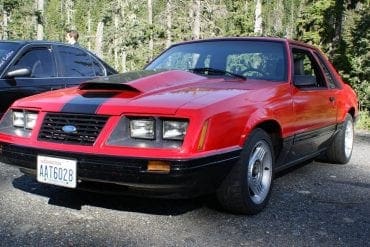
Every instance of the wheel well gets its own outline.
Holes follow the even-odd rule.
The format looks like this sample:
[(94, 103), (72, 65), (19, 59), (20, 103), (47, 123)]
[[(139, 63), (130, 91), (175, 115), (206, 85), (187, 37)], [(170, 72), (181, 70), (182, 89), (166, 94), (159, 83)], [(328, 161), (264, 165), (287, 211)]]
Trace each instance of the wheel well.
[(267, 132), (271, 139), (273, 146), (274, 150), (274, 154), (275, 158), (278, 157), (279, 154), (282, 148), (282, 144), (283, 142), (281, 137), (281, 133), (282, 133), (280, 125), (275, 121), (271, 120), (272, 121), (267, 121), (259, 124), (259, 125), (256, 126), (256, 128), (260, 128)]
[(353, 119), (355, 119), (355, 109), (352, 107), (353, 108), (349, 109), (348, 113), (352, 116)]

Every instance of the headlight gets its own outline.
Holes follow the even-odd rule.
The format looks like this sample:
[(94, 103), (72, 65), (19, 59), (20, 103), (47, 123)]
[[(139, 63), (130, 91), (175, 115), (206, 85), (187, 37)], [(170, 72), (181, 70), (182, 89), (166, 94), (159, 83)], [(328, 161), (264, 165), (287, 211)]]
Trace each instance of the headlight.
[(25, 112), (21, 111), (13, 111), (13, 126), (16, 127), (24, 128), (25, 120)]
[(33, 129), (36, 124), (38, 114), (36, 112), (28, 111), (15, 111), (17, 110), (13, 111), (13, 126), (15, 127), (27, 129)]
[(33, 129), (35, 127), (38, 115), (37, 113), (28, 112), (27, 114), (26, 112), (26, 121), (25, 125), (26, 129)]
[(132, 138), (150, 139), (154, 139), (155, 137), (155, 127), (154, 120), (152, 119), (134, 119), (130, 120), (130, 134)]
[(163, 123), (163, 139), (172, 140), (183, 140), (187, 130), (188, 124), (188, 122), (184, 121), (178, 121), (168, 120), (164, 120)]

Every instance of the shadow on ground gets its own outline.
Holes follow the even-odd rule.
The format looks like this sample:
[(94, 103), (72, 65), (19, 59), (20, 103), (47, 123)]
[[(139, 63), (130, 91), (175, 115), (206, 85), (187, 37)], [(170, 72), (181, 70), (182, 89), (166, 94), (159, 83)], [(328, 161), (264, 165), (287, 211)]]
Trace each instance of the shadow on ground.
[(208, 200), (207, 198), (188, 199), (168, 199), (146, 198), (118, 195), (113, 195), (96, 193), (85, 191), (74, 190), (45, 184), (38, 183), (35, 179), (29, 176), (24, 175), (13, 180), (13, 186), (18, 189), (28, 193), (30, 193), (49, 198), (48, 204), (79, 210), (81, 210), (82, 206), (87, 205), (122, 211), (136, 212), (143, 213), (161, 215), (179, 215), (202, 207), (206, 204)]

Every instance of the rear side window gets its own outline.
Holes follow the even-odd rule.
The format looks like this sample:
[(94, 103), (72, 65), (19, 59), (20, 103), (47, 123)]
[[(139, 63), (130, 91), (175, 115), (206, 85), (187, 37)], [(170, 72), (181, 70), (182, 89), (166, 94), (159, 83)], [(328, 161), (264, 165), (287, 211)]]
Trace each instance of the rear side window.
[(90, 55), (81, 49), (67, 46), (59, 46), (58, 48), (60, 57), (61, 69), (61, 76), (68, 77), (91, 77), (96, 76), (93, 61)]
[(46, 77), (52, 77), (56, 76), (55, 66), (51, 50), (46, 47), (34, 47), (27, 51), (16, 61), (15, 66), (22, 67), (28, 67), (31, 71), (31, 77), (37, 78)]
[(94, 71), (95, 71), (95, 75), (98, 76), (104, 76), (105, 74), (104, 75), (104, 70), (100, 64), (96, 59), (92, 58)]
[(329, 70), (329, 69), (326, 64), (323, 57), (319, 54), (315, 52), (316, 57), (317, 57), (320, 64), (322, 68), (326, 78), (329, 84), (329, 87), (333, 89), (333, 88), (337, 88), (337, 85), (335, 80), (333, 76)]

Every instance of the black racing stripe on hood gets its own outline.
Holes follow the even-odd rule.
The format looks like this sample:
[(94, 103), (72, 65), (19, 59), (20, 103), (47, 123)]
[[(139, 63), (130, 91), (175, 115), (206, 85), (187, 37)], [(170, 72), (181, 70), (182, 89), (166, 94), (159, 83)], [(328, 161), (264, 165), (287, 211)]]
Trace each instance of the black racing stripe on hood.
[(71, 100), (69, 102), (65, 104), (61, 110), (61, 112), (66, 113), (75, 113), (92, 114), (96, 114), (97, 109), (105, 102), (111, 98), (118, 94), (118, 92), (86, 92), (78, 95)]

